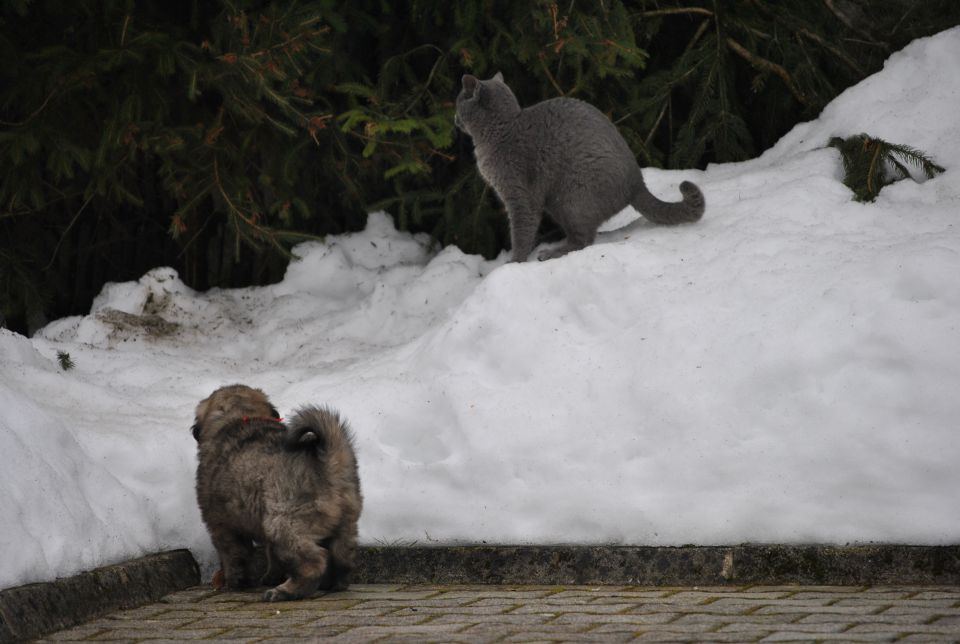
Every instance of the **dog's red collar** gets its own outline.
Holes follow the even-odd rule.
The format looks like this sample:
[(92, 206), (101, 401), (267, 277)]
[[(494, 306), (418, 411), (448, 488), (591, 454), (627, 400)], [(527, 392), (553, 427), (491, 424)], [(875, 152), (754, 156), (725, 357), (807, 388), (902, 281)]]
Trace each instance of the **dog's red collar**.
[(282, 423), (284, 419), (283, 418), (261, 417), (257, 417), (243, 416), (241, 420), (244, 425), (252, 421)]

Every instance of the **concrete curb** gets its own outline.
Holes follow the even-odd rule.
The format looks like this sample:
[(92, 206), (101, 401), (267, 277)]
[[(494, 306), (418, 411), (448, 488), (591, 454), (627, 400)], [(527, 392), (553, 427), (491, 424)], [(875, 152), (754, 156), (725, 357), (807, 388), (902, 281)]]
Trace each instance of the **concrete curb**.
[[(658, 547), (630, 546), (529, 546), (394, 546), (361, 548), (353, 578), (354, 583), (435, 584), (491, 584), (689, 586), (758, 585), (960, 585), (960, 546), (872, 545), (868, 546), (770, 545)], [(0, 644), (36, 638), (120, 609), (131, 608), (154, 601), (167, 594), (201, 583), (197, 564), (187, 549), (153, 555), (52, 582), (35, 584), (0, 591)]]
[(648, 586), (773, 585), (793, 584), (848, 585), (912, 584), (917, 585), (960, 585), (960, 546), (913, 546), (891, 545), (848, 546), (804, 545), (743, 545), (730, 547), (714, 546), (656, 547), (630, 546), (524, 546), (404, 547), (370, 547), (362, 549), (353, 578), (356, 583), (513, 584), (611, 584)]
[(157, 600), (165, 595), (200, 583), (199, 569), (195, 560), (187, 549), (156, 554), (50, 582), (31, 584), (0, 591), (0, 643), (14, 642), (36, 638), (46, 633), (63, 629), (117, 610), (136, 607)]

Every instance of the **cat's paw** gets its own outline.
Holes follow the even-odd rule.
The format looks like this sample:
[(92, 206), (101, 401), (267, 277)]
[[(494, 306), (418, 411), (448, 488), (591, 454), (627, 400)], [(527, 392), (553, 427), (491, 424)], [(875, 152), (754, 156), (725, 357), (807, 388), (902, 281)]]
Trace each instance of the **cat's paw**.
[(572, 249), (566, 246), (562, 246), (557, 248), (544, 250), (538, 254), (538, 261), (544, 261), (557, 258), (567, 254)]

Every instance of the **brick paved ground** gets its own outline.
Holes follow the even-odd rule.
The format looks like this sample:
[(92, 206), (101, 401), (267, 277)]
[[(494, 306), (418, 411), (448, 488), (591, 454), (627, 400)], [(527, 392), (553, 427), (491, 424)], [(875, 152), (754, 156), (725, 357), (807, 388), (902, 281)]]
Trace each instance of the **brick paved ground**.
[(257, 593), (217, 593), (204, 586), (174, 593), (155, 603), (141, 608), (119, 612), (74, 628), (52, 634), (42, 641), (152, 641), (213, 640), (289, 642), (321, 639), (346, 642), (391, 641), (441, 642), (620, 641), (691, 641), (736, 642), (835, 641), (960, 642), (960, 587), (838, 587), (808, 586), (681, 588), (546, 586), (354, 585), (349, 592), (323, 595), (304, 601), (275, 604), (261, 603)]

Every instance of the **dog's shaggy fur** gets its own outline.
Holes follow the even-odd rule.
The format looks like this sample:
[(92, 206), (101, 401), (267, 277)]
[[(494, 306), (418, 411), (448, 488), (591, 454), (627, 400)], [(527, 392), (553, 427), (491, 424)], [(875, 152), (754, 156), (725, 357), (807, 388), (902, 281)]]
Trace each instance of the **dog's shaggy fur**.
[(269, 565), (263, 580), (278, 572), (289, 578), (265, 593), (264, 599), (272, 601), (302, 598), (319, 589), (346, 589), (356, 553), (357, 523), (362, 507), (358, 470), (349, 429), (334, 411), (320, 407), (302, 407), (285, 426), (264, 392), (240, 384), (218, 389), (197, 405), (193, 434), (198, 443), (197, 496), (201, 513), (220, 558), (225, 586), (232, 588), (249, 587), (257, 582), (249, 576), (254, 541), (265, 546)]

